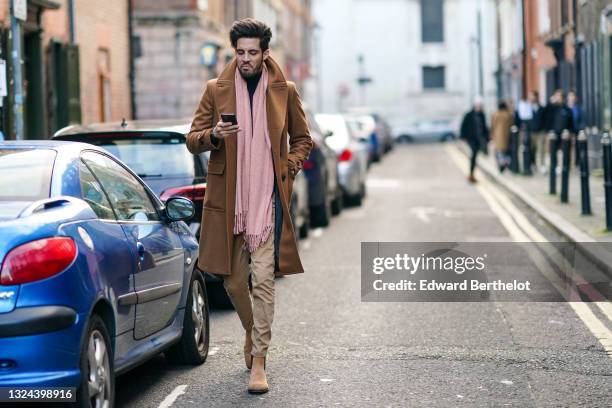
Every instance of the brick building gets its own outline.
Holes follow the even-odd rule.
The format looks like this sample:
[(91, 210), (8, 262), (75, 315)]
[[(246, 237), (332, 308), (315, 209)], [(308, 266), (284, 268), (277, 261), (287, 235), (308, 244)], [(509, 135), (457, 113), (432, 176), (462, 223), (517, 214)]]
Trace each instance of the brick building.
[[(96, 3), (94, 8), (87, 0), (29, 0), (27, 19), (22, 25), (22, 64), (24, 97), (24, 132), (26, 138), (37, 139), (47, 138), (58, 129), (72, 123), (90, 123), (131, 117), (130, 57), (128, 3), (123, 0), (108, 0)], [(12, 75), (12, 65), (10, 60), (11, 44), (9, 39), (10, 21), (8, 0), (0, 0), (0, 27), (2, 58), (7, 60), (7, 75), (9, 95), (3, 101), (1, 129), (9, 139), (14, 138), (12, 107), (14, 96), (10, 82)]]
[(216, 77), (232, 54), (229, 45), (226, 23), (242, 16), (248, 8), (241, 2), (230, 2), (231, 8), (221, 0), (196, 1), (190, 0), (133, 0), (133, 16), (134, 38), (136, 117), (140, 119), (155, 118), (186, 118), (192, 116), (201, 96), (202, 89), (208, 79)]
[(312, 23), (309, 0), (235, 0), (231, 1), (215, 0), (133, 0), (133, 23), (134, 29), (136, 118), (188, 118), (192, 116), (201, 96), (203, 87), (207, 80), (217, 76), (234, 55), (229, 39), (229, 30), (233, 21), (247, 17), (257, 18), (267, 23), (272, 28), (273, 36), (270, 46), (273, 56), (285, 70), (287, 78), (296, 82), (301, 90), (308, 75)]

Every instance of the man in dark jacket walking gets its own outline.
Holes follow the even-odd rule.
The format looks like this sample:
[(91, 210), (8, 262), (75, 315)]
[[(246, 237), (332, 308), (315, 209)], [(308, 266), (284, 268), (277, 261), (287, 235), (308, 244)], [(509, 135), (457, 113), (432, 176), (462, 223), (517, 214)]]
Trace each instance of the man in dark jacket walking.
[(461, 124), (460, 137), (467, 142), (471, 149), (470, 172), (468, 179), (471, 183), (476, 182), (474, 175), (477, 155), (480, 149), (486, 153), (486, 151), (489, 139), (489, 130), (487, 127), (484, 113), (482, 107), (482, 99), (477, 98), (472, 109), (465, 114)]

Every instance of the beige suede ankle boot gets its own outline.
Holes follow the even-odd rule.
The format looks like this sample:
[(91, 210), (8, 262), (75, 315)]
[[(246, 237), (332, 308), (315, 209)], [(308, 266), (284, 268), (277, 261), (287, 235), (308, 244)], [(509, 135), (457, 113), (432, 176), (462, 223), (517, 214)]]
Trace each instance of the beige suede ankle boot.
[(265, 357), (253, 357), (253, 361), (248, 388), (248, 393), (259, 394), (266, 393), (269, 389), (265, 372)]

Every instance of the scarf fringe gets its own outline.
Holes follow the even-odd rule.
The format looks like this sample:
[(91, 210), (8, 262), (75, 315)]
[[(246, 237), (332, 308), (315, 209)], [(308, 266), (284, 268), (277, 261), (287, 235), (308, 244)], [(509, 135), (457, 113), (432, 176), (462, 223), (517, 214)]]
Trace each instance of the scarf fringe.
[(249, 253), (253, 253), (257, 249), (266, 242), (270, 235), (273, 230), (274, 225), (270, 224), (266, 225), (263, 230), (260, 234), (246, 234), (246, 223), (247, 217), (246, 213), (242, 213), (235, 216), (234, 234), (239, 234), (244, 232), (244, 244), (243, 248), (247, 250)]

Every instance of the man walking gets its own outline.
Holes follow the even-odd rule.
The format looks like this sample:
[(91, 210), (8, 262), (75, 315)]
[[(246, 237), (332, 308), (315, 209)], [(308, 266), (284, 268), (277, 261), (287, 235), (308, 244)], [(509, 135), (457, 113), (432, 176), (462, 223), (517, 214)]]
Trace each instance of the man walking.
[[(269, 391), (265, 370), (265, 360), (271, 338), (271, 328), (274, 312), (274, 274), (286, 275), (303, 272), (289, 210), (293, 181), (312, 148), (312, 141), (295, 84), (286, 80), (279, 66), (269, 54), (270, 28), (262, 22), (252, 19), (244, 19), (234, 22), (229, 36), (236, 56), (216, 79), (208, 81), (187, 137), (187, 147), (192, 154), (211, 151), (208, 167), (207, 186), (203, 211), (198, 264), (203, 271), (223, 276), (225, 287), (245, 330), (244, 356), (247, 367), (251, 369), (248, 391), (252, 393), (263, 393)], [(221, 115), (231, 120), (226, 114), (235, 114), (236, 122), (222, 120)], [(252, 290), (250, 294), (248, 281), (251, 274)]]
[(475, 101), (472, 109), (466, 113), (462, 121), (460, 129), (460, 137), (466, 141), (470, 147), (471, 151), (470, 170), (468, 180), (472, 183), (476, 182), (474, 175), (477, 155), (480, 150), (486, 151), (489, 139), (489, 131), (487, 127), (482, 105), (482, 100), (479, 96)]

